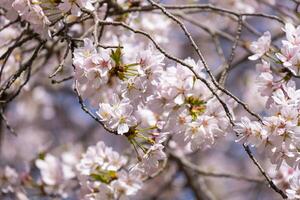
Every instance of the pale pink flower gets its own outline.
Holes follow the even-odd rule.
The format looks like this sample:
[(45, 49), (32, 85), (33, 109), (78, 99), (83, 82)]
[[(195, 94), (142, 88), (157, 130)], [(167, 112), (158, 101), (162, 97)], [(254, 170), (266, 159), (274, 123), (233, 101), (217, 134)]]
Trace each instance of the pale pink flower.
[(128, 172), (124, 171), (126, 170), (120, 170), (122, 171), (118, 172), (118, 179), (112, 182), (111, 184), (113, 189), (116, 196), (122, 197), (123, 195), (127, 196), (131, 196), (137, 193), (141, 188), (143, 183), (142, 184), (141, 174), (139, 171), (135, 170)]
[(37, 167), (40, 171), (42, 180), (46, 185), (53, 186), (61, 184), (66, 180), (73, 178), (75, 175), (74, 173), (70, 173), (70, 168), (62, 163), (59, 159), (54, 156), (50, 154), (47, 154), (44, 159), (37, 159), (35, 163)]
[(261, 141), (265, 139), (267, 134), (260, 123), (255, 121), (250, 121), (250, 119), (246, 117), (242, 117), (240, 122), (236, 123), (236, 125), (234, 128), (235, 131), (240, 134), (240, 138), (237, 141), (248, 144), (253, 145), (258, 145), (262, 142)]
[(274, 90), (274, 86), (275, 84), (273, 79), (274, 79), (273, 75), (272, 74), (268, 72), (263, 72), (265, 73), (261, 73), (257, 78), (258, 90), (262, 96), (267, 96), (267, 97), (271, 95)]
[(97, 170), (111, 170), (115, 171), (120, 169), (124, 164), (126, 164), (127, 160), (126, 158), (120, 155), (110, 147), (107, 147), (104, 142), (100, 141), (94, 146), (90, 146), (87, 150), (85, 154), (83, 154), (82, 158), (77, 166), (77, 170), (83, 175), (90, 175), (94, 173), (97, 173)]
[(288, 42), (284, 42), (282, 47), (281, 49), (281, 53), (277, 53), (276, 55), (278, 59), (282, 62), (283, 62), (284, 67), (292, 67), (295, 62), (295, 61), (297, 57), (298, 52), (299, 54), (300, 47), (292, 45), (292, 44)]
[(165, 159), (166, 159), (166, 155), (164, 151), (163, 152), (164, 147), (162, 144), (158, 143), (155, 144), (151, 146), (143, 157), (141, 163), (138, 164), (138, 168), (142, 169), (144, 172), (150, 176), (154, 174), (159, 168), (159, 163)]
[(289, 198), (290, 199), (300, 199), (300, 174), (298, 173), (299, 174), (295, 174), (290, 180), (290, 189), (287, 189), (286, 191)]
[(63, 0), (63, 2), (59, 4), (58, 8), (62, 11), (66, 13), (68, 13), (70, 11), (72, 15), (79, 16), (80, 16), (81, 12), (81, 10), (79, 9), (83, 8), (92, 11), (94, 10), (94, 7), (92, 3), (95, 1), (93, 0)]
[(262, 57), (265, 53), (269, 51), (270, 46), (271, 42), (271, 36), (270, 32), (265, 32), (257, 41), (253, 42), (252, 43), (250, 47), (251, 51), (256, 54), (249, 57), (250, 60), (256, 60)]
[(286, 25), (285, 23), (285, 26), (283, 30), (286, 32), (286, 37), (289, 42), (294, 45), (299, 45), (300, 43), (300, 26), (296, 27), (292, 24), (291, 23), (287, 23)]

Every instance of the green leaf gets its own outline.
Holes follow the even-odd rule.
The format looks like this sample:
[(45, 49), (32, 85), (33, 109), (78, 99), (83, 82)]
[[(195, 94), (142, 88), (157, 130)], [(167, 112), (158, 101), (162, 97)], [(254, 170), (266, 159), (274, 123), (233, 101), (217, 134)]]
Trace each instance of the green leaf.
[(120, 66), (122, 62), (122, 53), (120, 45), (116, 50), (111, 50), (111, 56), (110, 54), (111, 59), (115, 62), (116, 67)]
[(38, 158), (42, 160), (44, 160), (46, 155), (46, 153), (44, 152), (42, 152), (38, 154)]
[(117, 174), (116, 171), (110, 170), (105, 171), (103, 170), (99, 170), (98, 173), (94, 173), (90, 175), (93, 179), (101, 182), (106, 184), (110, 184), (109, 183), (117, 178)]

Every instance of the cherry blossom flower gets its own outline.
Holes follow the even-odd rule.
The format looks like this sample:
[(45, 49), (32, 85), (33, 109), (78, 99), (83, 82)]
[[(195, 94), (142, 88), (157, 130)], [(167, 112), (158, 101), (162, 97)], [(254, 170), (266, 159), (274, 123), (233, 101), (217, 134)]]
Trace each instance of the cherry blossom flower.
[(294, 27), (294, 25), (290, 23), (287, 23), (284, 28), (283, 30), (286, 32), (286, 37), (289, 42), (294, 45), (299, 45), (300, 43), (300, 27)]
[[(109, 128), (118, 130), (116, 131), (121, 135), (128, 132), (130, 127), (136, 125), (136, 119), (133, 115), (132, 117), (133, 111), (133, 106), (129, 103), (129, 99), (124, 99), (120, 100), (116, 95), (113, 99), (114, 101), (112, 106), (108, 106), (107, 104), (100, 104), (100, 109), (98, 112), (100, 117), (102, 118), (100, 119), (104, 121), (108, 120), (107, 123)], [(104, 110), (102, 112), (101, 108), (108, 109), (108, 111)]]
[(251, 44), (250, 48), (255, 54), (249, 57), (250, 60), (256, 60), (263, 56), (265, 53), (269, 51), (271, 40), (271, 36), (270, 32), (265, 32), (259, 39)]
[(122, 156), (120, 156), (117, 152), (113, 151), (111, 147), (107, 147), (103, 142), (99, 142), (94, 146), (90, 146), (87, 150), (87, 151), (83, 156), (80, 162), (77, 166), (78, 172), (79, 170), (82, 175), (90, 175), (96, 171), (97, 171), (98, 167), (101, 167), (101, 169), (106, 170), (119, 170), (126, 162), (126, 158)]
[(293, 176), (291, 179), (290, 189), (287, 189), (286, 191), (289, 197), (289, 199), (299, 199), (300, 197), (300, 181), (299, 174), (300, 176), (299, 172), (298, 174)]
[(12, 168), (8, 166), (5, 166), (0, 172), (0, 178), (1, 192), (5, 193), (12, 192), (14, 191), (15, 187), (15, 186), (19, 184), (19, 176), (15, 169)]
[(158, 170), (160, 161), (166, 159), (166, 155), (163, 150), (164, 148), (164, 146), (162, 144), (158, 143), (153, 145), (152, 145), (145, 154), (142, 159), (141, 163), (138, 164), (139, 168), (143, 170), (144, 170), (145, 173), (151, 176), (152, 175)]
[(297, 55), (299, 51), (299, 47), (297, 46), (292, 45), (291, 43), (287, 42), (288, 43), (284, 43), (281, 49), (281, 53), (277, 53), (276, 55), (281, 62), (283, 62), (283, 65), (286, 67), (292, 67), (295, 63), (296, 65), (297, 59)]
[(41, 177), (44, 183), (50, 186), (58, 185), (64, 182), (64, 181), (72, 178), (75, 177), (75, 174), (70, 167), (62, 163), (59, 159), (54, 156), (50, 154), (47, 154), (44, 159), (42, 159), (36, 160), (36, 166), (40, 169), (41, 173)]
[(208, 147), (214, 143), (214, 134), (218, 135), (218, 132), (221, 131), (216, 123), (216, 120), (212, 117), (207, 116), (203, 116), (201, 117), (195, 121), (189, 124), (189, 128), (187, 130), (185, 134), (186, 138), (191, 144), (191, 149), (194, 151), (199, 148)]
[(59, 4), (58, 8), (65, 13), (68, 13), (70, 11), (72, 15), (79, 16), (80, 16), (82, 7), (83, 8), (92, 11), (94, 10), (94, 7), (92, 3), (96, 2), (93, 0), (63, 0), (62, 3)]
[(94, 146), (90, 146), (87, 151), (83, 156), (80, 162), (77, 166), (78, 171), (81, 175), (81, 183), (86, 186), (88, 191), (85, 195), (85, 199), (91, 199), (95, 200), (102, 199), (125, 199), (129, 196), (136, 194), (139, 189), (140, 191), (142, 184), (142, 175), (141, 171), (135, 170), (131, 170), (127, 171), (120, 168), (123, 168), (128, 160), (123, 156), (114, 151), (113, 151), (111, 147), (107, 147), (103, 142), (99, 142)]
[[(32, 1), (22, 0), (15, 0), (12, 4), (12, 6), (18, 13), (21, 18), (29, 22), (31, 25), (34, 31), (40, 34), (44, 37), (48, 37), (50, 35), (49, 32), (49, 26), (51, 23), (50, 19), (47, 17), (42, 7), (41, 7), (43, 4), (37, 0)], [(54, 7), (52, 8), (55, 9)]]
[(141, 174), (139, 171), (133, 171), (127, 172), (123, 170), (122, 169), (119, 173), (118, 171), (118, 178), (117, 180), (112, 182), (111, 184), (114, 191), (115, 191), (115, 195), (120, 197), (123, 198), (125, 198), (121, 196), (130, 196), (136, 194), (141, 188), (142, 187)]

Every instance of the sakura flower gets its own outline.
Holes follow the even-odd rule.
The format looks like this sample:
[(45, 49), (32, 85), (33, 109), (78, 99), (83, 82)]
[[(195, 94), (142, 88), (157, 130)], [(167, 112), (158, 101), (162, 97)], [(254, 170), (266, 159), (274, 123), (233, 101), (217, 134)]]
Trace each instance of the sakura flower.
[(4, 193), (13, 192), (14, 192), (15, 188), (19, 183), (19, 176), (15, 169), (12, 168), (8, 166), (5, 166), (0, 172), (0, 181), (1, 189), (0, 191)]
[(92, 61), (95, 65), (95, 69), (96, 68), (100, 70), (101, 77), (106, 76), (107, 76), (108, 71), (112, 68), (110, 57), (110, 56), (107, 50), (101, 50), (100, 53), (94, 54), (92, 57)]
[(168, 126), (168, 130), (175, 133), (180, 134), (185, 131), (188, 124), (188, 123), (192, 122), (192, 117), (190, 114), (189, 110), (185, 108), (181, 108), (176, 111), (172, 111), (175, 112), (171, 114)]
[(96, 172), (99, 168), (103, 170), (117, 170), (121, 168), (126, 162), (126, 158), (122, 156), (120, 156), (117, 152), (113, 151), (111, 147), (107, 147), (102, 141), (98, 143), (94, 146), (90, 146), (85, 153), (77, 166), (77, 170), (83, 175), (91, 175), (91, 174)]
[[(141, 14), (136, 16), (134, 20), (133, 19), (131, 23), (132, 25), (131, 26), (145, 31), (151, 34), (155, 40), (159, 43), (167, 43), (169, 40), (168, 36), (169, 32), (167, 31), (171, 24), (169, 19), (164, 16), (157, 14), (153, 14), (143, 13)], [(158, 21), (160, 21), (160, 23), (154, 23)]]
[(255, 122), (250, 121), (250, 119), (246, 117), (242, 117), (241, 120), (241, 122), (237, 123), (235, 128), (234, 129), (237, 133), (241, 134), (241, 135), (238, 141), (240, 141), (244, 143), (249, 143), (253, 145), (259, 145), (264, 138), (266, 138), (266, 130), (264, 130), (260, 123), (253, 121)]
[[(108, 105), (106, 105), (100, 104), (100, 109), (98, 112), (102, 118), (102, 119), (106, 119), (109, 118), (104, 116), (109, 115), (111, 116), (107, 123), (108, 127), (112, 129), (116, 129), (118, 133), (118, 134), (123, 135), (123, 134), (128, 132), (130, 127), (136, 125), (136, 119), (133, 115), (132, 117), (133, 110), (133, 106), (129, 103), (129, 99), (124, 99), (120, 100), (118, 96), (114, 96), (113, 105), (112, 104), (110, 111)], [(104, 108), (109, 110), (107, 111), (102, 111), (101, 108)], [(106, 113), (110, 113), (111, 114), (106, 114)]]
[(136, 116), (139, 126), (139, 127), (143, 128), (154, 127), (157, 125), (157, 119), (155, 115), (151, 110), (144, 107), (138, 107), (138, 109), (135, 113), (135, 118)]
[(166, 74), (162, 79), (163, 84), (162, 85), (161, 89), (160, 94), (168, 99), (173, 99), (174, 103), (180, 105), (184, 103), (186, 94), (192, 89), (193, 85), (193, 77), (190, 71), (186, 70), (187, 69), (180, 65), (179, 66), (167, 68)]
[(81, 9), (82, 8), (92, 11), (94, 10), (94, 7), (92, 3), (95, 1), (93, 0), (64, 0), (63, 2), (59, 4), (58, 8), (62, 11), (66, 13), (68, 13), (70, 11), (72, 15), (79, 16), (80, 16), (81, 12), (80, 8)]
[[(229, 127), (229, 121), (227, 117), (227, 115), (222, 106), (221, 106), (216, 98), (211, 98), (205, 105), (205, 110), (203, 114), (204, 115), (211, 117), (211, 119), (215, 119), (217, 121), (218, 129), (224, 130), (222, 132), (218, 131), (214, 132), (214, 136), (217, 137), (222, 136), (219, 134), (221, 134), (225, 135), (226, 131)], [(225, 99), (225, 100), (228, 104), (228, 108), (231, 110), (229, 110), (232, 114), (234, 117), (232, 110), (236, 105), (229, 99)]]
[(279, 149), (276, 149), (276, 150), (271, 157), (270, 160), (272, 164), (276, 164), (277, 165), (277, 169), (281, 166), (284, 161), (290, 166), (293, 166), (294, 161), (295, 163), (296, 158), (294, 153), (290, 151), (283, 145), (283, 148)]
[(263, 73), (271, 73), (270, 64), (270, 63), (264, 60), (262, 60), (262, 63), (257, 64), (256, 67), (257, 71)]
[(286, 191), (288, 195), (289, 199), (299, 199), (300, 197), (300, 175), (299, 173), (297, 174), (293, 177), (291, 178), (290, 185), (290, 189), (287, 189)]
[(300, 43), (300, 26), (296, 27), (292, 24), (291, 23), (287, 23), (284, 28), (283, 30), (286, 32), (286, 37), (289, 42), (294, 45), (299, 45)]
[(86, 77), (88, 81), (90, 86), (95, 89), (100, 88), (100, 87), (108, 82), (108, 77), (106, 76), (102, 76), (102, 71), (100, 69), (96, 68), (94, 68), (86, 70)]
[(87, 38), (85, 38), (84, 41), (84, 46), (79, 48), (76, 48), (74, 51), (74, 57), (73, 62), (75, 66), (76, 67), (81, 68), (85, 68), (84, 64), (86, 59), (90, 58), (95, 54), (97, 53), (96, 49), (93, 44), (93, 41)]
[(114, 192), (112, 188), (108, 185), (104, 184), (100, 184), (97, 188), (98, 192), (95, 192), (89, 193), (84, 196), (84, 200), (114, 200)]
[(265, 32), (257, 41), (253, 42), (252, 43), (250, 47), (251, 51), (253, 51), (255, 54), (249, 57), (250, 60), (256, 60), (263, 56), (266, 52), (268, 52), (270, 47), (271, 41), (271, 36), (270, 32)]
[[(16, 0), (12, 3), (12, 7), (16, 10), (23, 20), (24, 20), (28, 21), (31, 25), (34, 31), (38, 33), (43, 37), (47, 37), (49, 36), (49, 32), (48, 28), (51, 23), (50, 19), (47, 17), (42, 7), (41, 8), (42, 4), (37, 0), (32, 1), (22, 0)], [(51, 7), (47, 8), (50, 9), (50, 8)]]
[(165, 147), (161, 144), (157, 143), (151, 146), (143, 157), (141, 163), (138, 164), (139, 168), (143, 169), (145, 173), (149, 175), (150, 176), (152, 175), (158, 170), (160, 161), (166, 159), (166, 155), (163, 150), (164, 148)]
[(110, 104), (106, 103), (101, 103), (99, 106), (99, 111), (97, 111), (98, 116), (99, 116), (102, 121), (109, 121), (112, 117), (113, 113), (113, 109)]
[(142, 185), (141, 176), (141, 172), (137, 171), (138, 170), (133, 170), (129, 172), (124, 171), (126, 170), (120, 170), (122, 171), (118, 172), (118, 179), (115, 181), (114, 181), (111, 183), (112, 187), (116, 194), (114, 195), (121, 197), (121, 199), (123, 195), (127, 196), (131, 196), (137, 193), (137, 191), (141, 189)]
[(286, 92), (280, 89), (279, 89), (274, 92), (272, 97), (274, 101), (277, 105), (286, 106), (293, 106), (298, 105), (299, 101), (299, 91), (298, 91), (294, 93), (290, 93), (291, 96), (286, 95)]
[(139, 52), (137, 57), (136, 60), (140, 63), (141, 67), (146, 69), (149, 68), (156, 68), (165, 64), (163, 63), (164, 57), (164, 55), (154, 50), (154, 47), (150, 46), (145, 50), (140, 52)]
[(203, 77), (205, 77), (204, 73), (202, 72), (204, 69), (204, 68), (203, 64), (201, 60), (198, 60), (197, 63), (194, 59), (190, 58), (188, 58), (184, 60), (184, 62), (192, 67), (195, 72), (196, 72), (198, 76)]
[(148, 85), (148, 81), (146, 76), (139, 76), (132, 78), (128, 79), (127, 84), (122, 84), (121, 89), (122, 87), (123, 93), (123, 97), (130, 99), (131, 99), (133, 105), (141, 101), (143, 99), (141, 99), (144, 95), (144, 94), (147, 90)]
[(274, 90), (275, 86), (274, 86), (275, 84), (273, 80), (274, 79), (272, 74), (267, 72), (263, 72), (265, 73), (261, 73), (257, 78), (258, 90), (262, 96), (270, 96)]
[(130, 196), (135, 195), (142, 185), (142, 175), (140, 170), (134, 169), (127, 171), (121, 168), (125, 167), (127, 160), (125, 157), (112, 150), (112, 148), (106, 146), (103, 142), (99, 142), (94, 146), (90, 146), (87, 151), (83, 156), (80, 162), (77, 166), (78, 171), (81, 174), (80, 179), (81, 184), (86, 187), (84, 193), (84, 198), (88, 200), (103, 200), (126, 199)]
[(69, 170), (71, 170), (68, 166), (64, 165), (59, 159), (50, 154), (47, 154), (44, 159), (40, 159), (36, 160), (35, 164), (39, 169), (41, 173), (41, 177), (43, 182), (47, 185), (52, 186), (61, 184), (66, 180), (73, 178), (75, 175), (74, 173), (70, 173)]
[(215, 119), (212, 117), (206, 116), (204, 115), (197, 119), (197, 120), (190, 123), (185, 133), (186, 138), (185, 139), (190, 142), (191, 146), (191, 149), (194, 151), (200, 148), (206, 148), (210, 146), (214, 143), (214, 134), (218, 135), (218, 131), (219, 133), (221, 131), (218, 126)]
[(275, 169), (277, 168), (275, 166), (271, 166), (269, 172), (270, 170), (270, 176), (271, 176), (273, 180), (276, 185), (284, 190), (289, 189), (290, 187), (290, 183), (289, 183), (291, 178), (295, 175), (296, 175), (295, 170), (289, 166), (285, 163), (283, 163), (279, 169)]
[(299, 69), (300, 61), (300, 53), (298, 50), (297, 52), (290, 60), (290, 65), (291, 63), (290, 67), (288, 63), (287, 67), (295, 74), (299, 74), (300, 68)]
[(288, 42), (284, 42), (283, 45), (281, 49), (281, 53), (277, 53), (276, 55), (278, 59), (282, 62), (285, 67), (289, 67), (289, 68), (293, 66), (297, 60), (296, 58), (300, 48), (297, 46), (295, 46)]

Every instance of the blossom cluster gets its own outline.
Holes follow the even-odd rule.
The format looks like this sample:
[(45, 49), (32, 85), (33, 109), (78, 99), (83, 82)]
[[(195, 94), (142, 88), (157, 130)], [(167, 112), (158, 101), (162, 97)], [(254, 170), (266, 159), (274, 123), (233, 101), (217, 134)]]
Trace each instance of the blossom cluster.
[(41, 153), (37, 159), (34, 159), (33, 163), (38, 170), (39, 174), (38, 176), (33, 170), (35, 166), (28, 166), (31, 167), (24, 170), (24, 168), (21, 172), (17, 172), (14, 168), (7, 166), (0, 170), (0, 176), (1, 194), (9, 195), (18, 200), (28, 200), (29, 198), (27, 194), (29, 190), (35, 191), (38, 195), (46, 194), (50, 196), (57, 196), (63, 198), (67, 198), (71, 196), (70, 190), (76, 186), (76, 182), (74, 181), (77, 176), (76, 165), (79, 161), (81, 152), (77, 150), (73, 147), (71, 150), (65, 151), (59, 156), (55, 156), (49, 153)]
[(79, 161), (79, 157), (74, 155), (74, 152), (66, 152), (62, 154), (61, 158), (55, 156), (51, 154), (42, 155), (41, 158), (37, 159), (35, 162), (36, 167), (40, 170), (40, 183), (43, 187), (43, 190), (48, 194), (52, 194), (60, 195), (66, 198), (67, 194), (66, 192), (71, 180), (76, 177), (75, 168), (75, 164)]
[[(229, 123), (226, 114), (217, 99), (213, 96), (208, 88), (187, 68), (179, 64), (166, 66), (163, 55), (157, 52), (150, 46), (145, 48), (143, 47), (135, 54), (130, 50), (130, 46), (119, 47), (110, 51), (101, 49), (98, 51), (91, 40), (85, 38), (84, 46), (76, 49), (74, 53), (74, 63), (77, 81), (80, 92), (84, 98), (89, 100), (94, 107), (98, 105), (98, 109), (97, 114), (104, 123), (106, 127), (122, 135), (135, 139), (142, 136), (150, 145), (157, 143), (152, 138), (162, 137), (166, 134), (174, 135), (173, 139), (179, 143), (184, 145), (190, 145), (193, 150), (212, 145), (217, 137), (224, 135)], [(189, 58), (183, 61), (192, 66), (196, 72), (197, 76), (206, 77), (201, 64)]]
[[(33, 31), (39, 34), (43, 38), (52, 36), (52, 31), (62, 26), (63, 23), (67, 22), (71, 22), (75, 20), (79, 17), (85, 12), (91, 12), (95, 10), (94, 4), (98, 2), (95, 0), (65, 0), (61, 1), (57, 0), (3, 0), (1, 5), (5, 10), (5, 17), (12, 21), (17, 20), (18, 16), (24, 21), (29, 23)], [(154, 31), (152, 20), (156, 20), (162, 17), (159, 15), (148, 15), (148, 17), (143, 17), (143, 20), (133, 23), (138, 24), (144, 26), (148, 26), (145, 28)], [(129, 7), (132, 3), (126, 0), (116, 2), (124, 7)], [(162, 27), (163, 29), (169, 20), (165, 20), (165, 23), (162, 23)], [(137, 15), (130, 20), (138, 18), (138, 15)], [(161, 41), (165, 40), (162, 36)], [(139, 27), (143, 29), (146, 27)]]
[(261, 96), (267, 97), (266, 107), (268, 111), (268, 116), (263, 117), (262, 122), (250, 120), (248, 117), (242, 117), (241, 122), (240, 121), (234, 129), (241, 134), (241, 141), (249, 143), (258, 147), (265, 151), (270, 158), (273, 164), (281, 165), (284, 160), (290, 167), (298, 167), (300, 157), (299, 146), (299, 140), (300, 128), (299, 124), (300, 90), (296, 88), (296, 83), (291, 78), (298, 74), (297, 59), (299, 52), (299, 47), (297, 30), (299, 30), (299, 27), (295, 28), (292, 24), (286, 24), (284, 30), (286, 34), (286, 40), (282, 40), (282, 46), (279, 52), (270, 46), (271, 35), (268, 31), (256, 42), (252, 43), (251, 48), (255, 54), (248, 59), (254, 60), (262, 58), (262, 63), (257, 65), (257, 70), (259, 74), (257, 78), (258, 90)]
[(31, 25), (33, 30), (38, 33), (42, 35), (47, 35), (48, 33), (48, 28), (51, 23), (50, 19), (47, 16), (43, 7), (43, 6), (47, 6), (50, 10), (55, 9), (56, 4), (54, 3), (46, 3), (47, 1), (43, 2), (38, 1), (20, 0), (16, 0), (12, 2), (8, 0), (4, 1), (4, 5), (2, 5), (7, 11), (6, 17), (11, 20), (16, 20), (18, 16), (20, 16), (22, 20), (29, 22)]
[(1, 188), (0, 192), (6, 194), (10, 193), (14, 193), (17, 200), (28, 200), (28, 199), (24, 193), (21, 186), (21, 178), (17, 171), (9, 166), (5, 166), (0, 172), (0, 182)]
[(300, 185), (299, 178), (300, 174), (299, 173), (300, 171), (292, 168), (285, 163), (283, 163), (279, 169), (276, 169), (276, 167), (271, 167), (269, 171), (270, 171), (271, 176), (273, 179), (275, 184), (286, 192), (288, 196), (288, 199), (299, 199), (300, 197)]
[(6, 11), (5, 15), (9, 20), (14, 21), (19, 17), (30, 24), (32, 29), (37, 33), (39, 33), (41, 37), (47, 37), (51, 36), (51, 27), (57, 24), (58, 25), (64, 17), (66, 15), (72, 14), (73, 15), (78, 16), (82, 13), (81, 9), (93, 10), (94, 8), (92, 4), (95, 1), (87, 0), (78, 0), (72, 1), (66, 0), (62, 1), (52, 0), (54, 1), (44, 0), (13, 0), (15, 1), (8, 0), (4, 0), (3, 4), (1, 5)]
[(142, 186), (142, 172), (135, 168), (125, 169), (128, 159), (112, 149), (111, 147), (107, 147), (103, 142), (99, 142), (94, 146), (90, 146), (82, 157), (81, 162), (77, 165), (77, 169), (79, 172), (79, 178), (82, 185), (82, 194), (84, 195), (84, 199), (91, 200), (98, 200), (102, 199), (106, 200), (115, 199), (129, 199), (129, 197), (137, 193), (137, 192)]

